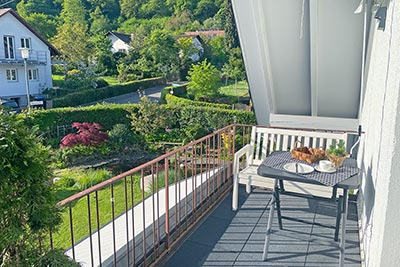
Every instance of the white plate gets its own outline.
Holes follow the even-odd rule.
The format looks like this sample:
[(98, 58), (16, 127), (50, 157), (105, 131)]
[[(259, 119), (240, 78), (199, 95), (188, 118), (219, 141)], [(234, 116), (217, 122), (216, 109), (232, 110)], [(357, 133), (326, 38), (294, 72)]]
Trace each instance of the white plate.
[(315, 170), (317, 170), (319, 172), (328, 173), (332, 173), (336, 172), (336, 169), (332, 167), (329, 169), (325, 170), (321, 169), (319, 165), (317, 165), (316, 167), (315, 165)]
[[(311, 166), (305, 164), (299, 163), (298, 164), (298, 171), (297, 173), (301, 174), (305, 174), (310, 173), (314, 171), (314, 168)], [(296, 173), (296, 163), (288, 163), (283, 166), (283, 167), (286, 171), (294, 173)]]

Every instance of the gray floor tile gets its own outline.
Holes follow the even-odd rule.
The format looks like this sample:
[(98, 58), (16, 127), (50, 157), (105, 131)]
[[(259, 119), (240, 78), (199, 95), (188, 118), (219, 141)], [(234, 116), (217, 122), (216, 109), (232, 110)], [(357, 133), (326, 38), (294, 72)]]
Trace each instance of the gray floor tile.
[[(336, 213), (336, 203), (296, 197), (281, 194), (281, 202), (284, 230), (279, 229), (276, 212), (274, 216), (268, 261), (262, 261), (262, 255), (269, 212), (266, 205), (271, 197), (271, 191), (255, 189), (249, 196), (245, 192), (244, 187), (240, 186), (240, 209), (236, 212), (231, 212), (231, 195), (229, 195), (188, 239), (174, 255), (168, 260), (164, 266), (178, 267), (183, 266), (313, 266), (337, 266), (339, 258), (338, 242), (333, 241)], [(354, 202), (349, 207), (349, 214), (347, 223), (346, 266), (360, 266), (360, 261), (357, 218), (357, 212)]]

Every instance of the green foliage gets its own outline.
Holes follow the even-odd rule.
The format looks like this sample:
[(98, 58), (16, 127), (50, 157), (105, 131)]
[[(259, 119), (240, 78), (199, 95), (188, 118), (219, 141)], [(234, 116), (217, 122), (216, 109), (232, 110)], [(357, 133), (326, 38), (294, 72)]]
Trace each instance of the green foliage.
[(130, 121), (128, 117), (131, 111), (137, 108), (136, 104), (123, 105), (113, 104), (109, 104), (105, 105), (99, 105), (76, 108), (60, 108), (45, 110), (36, 110), (24, 120), (27, 125), (37, 125), (40, 131), (48, 133), (50, 136), (54, 136), (56, 132), (56, 126), (72, 125), (73, 122), (78, 121), (83, 122), (83, 121), (92, 123), (96, 122), (101, 124), (106, 130), (111, 130), (115, 124), (124, 124), (129, 125)]
[(51, 41), (52, 43), (61, 53), (63, 58), (75, 64), (86, 62), (90, 54), (89, 43), (89, 39), (86, 32), (87, 26), (77, 23), (70, 24), (66, 23), (58, 27), (56, 37), (55, 35)]
[(27, 17), (24, 17), (26, 20), (31, 26), (45, 37), (48, 38), (52, 38), (56, 33), (57, 26), (56, 19), (53, 17), (47, 14), (39, 13), (33, 13)]
[(333, 140), (332, 143), (327, 151), (328, 154), (332, 154), (337, 156), (342, 157), (346, 155), (346, 149), (345, 144), (343, 140), (340, 140), (338, 144), (336, 140)]
[(239, 39), (236, 27), (236, 25), (233, 12), (231, 0), (224, 0), (225, 12), (225, 24), (224, 24), (226, 47), (230, 48), (235, 48), (239, 46)]
[(77, 263), (64, 254), (64, 251), (60, 249), (54, 249), (49, 251), (41, 258), (39, 262), (36, 266), (41, 267), (77, 267), (82, 266), (78, 263)]
[(220, 73), (215, 66), (211, 65), (207, 60), (205, 60), (197, 64), (193, 65), (189, 71), (188, 81), (188, 89), (191, 94), (193, 94), (196, 100), (203, 96), (214, 96), (218, 94), (218, 90), (220, 78)]
[(218, 6), (216, 5), (215, 1), (211, 0), (200, 0), (197, 5), (196, 9), (194, 11), (195, 18), (202, 22), (203, 21), (210, 17), (212, 17), (216, 14), (218, 10)]
[(109, 170), (101, 169), (93, 170), (95, 169), (88, 169), (84, 171), (82, 171), (84, 175), (81, 175), (81, 177), (74, 178), (75, 182), (74, 187), (80, 191), (84, 190), (99, 183), (112, 177), (113, 177), (113, 175)]
[(138, 106), (137, 112), (136, 112), (131, 115), (131, 121), (132, 129), (136, 132), (141, 134), (148, 135), (152, 133), (156, 133), (165, 129), (167, 125), (166, 122), (167, 117), (163, 108), (155, 102), (153, 102), (146, 97), (143, 97), (140, 102)]
[(73, 69), (68, 71), (66, 76), (64, 82), (63, 86), (67, 89), (80, 90), (84, 89), (97, 88), (96, 79), (100, 74), (99, 74), (95, 72), (95, 67), (92, 63), (87, 66), (80, 63), (79, 63), (77, 69)]
[(204, 107), (210, 107), (222, 109), (231, 109), (232, 107), (231, 105), (227, 104), (221, 104), (213, 103), (198, 101), (194, 101), (176, 96), (175, 94), (173, 95), (170, 94), (166, 95), (166, 103), (172, 106), (186, 106), (191, 107), (189, 106)]
[[(0, 261), (2, 266), (33, 266), (40, 258), (41, 252), (37, 245), (37, 241), (42, 235), (50, 230), (54, 231), (56, 226), (60, 223), (60, 214), (55, 202), (55, 195), (49, 182), (52, 174), (49, 165), (49, 151), (41, 144), (41, 140), (37, 136), (37, 129), (28, 129), (17, 116), (9, 115), (0, 109), (0, 166), (1, 172), (0, 205), (1, 214), (0, 221), (0, 248), (1, 254)], [(48, 248), (44, 245), (43, 249)]]
[(134, 134), (128, 126), (124, 124), (115, 124), (112, 129), (108, 132), (109, 137), (109, 141), (112, 145), (114, 147), (118, 149), (122, 148), (127, 145), (131, 144), (135, 142)]
[(108, 98), (124, 94), (135, 92), (139, 89), (150, 88), (165, 83), (165, 80), (162, 78), (151, 78), (142, 80), (130, 82), (123, 84), (111, 85), (103, 88), (86, 90), (81, 90), (75, 93), (71, 93), (63, 97), (53, 99), (53, 107), (60, 107), (75, 106)]

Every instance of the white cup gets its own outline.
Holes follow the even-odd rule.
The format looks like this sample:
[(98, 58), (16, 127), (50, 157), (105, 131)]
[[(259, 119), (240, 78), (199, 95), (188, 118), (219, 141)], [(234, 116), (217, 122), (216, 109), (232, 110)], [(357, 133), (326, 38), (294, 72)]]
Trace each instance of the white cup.
[(326, 170), (330, 170), (332, 167), (332, 163), (328, 160), (321, 160), (320, 162), (319, 160), (319, 165), (320, 169), (326, 171)]

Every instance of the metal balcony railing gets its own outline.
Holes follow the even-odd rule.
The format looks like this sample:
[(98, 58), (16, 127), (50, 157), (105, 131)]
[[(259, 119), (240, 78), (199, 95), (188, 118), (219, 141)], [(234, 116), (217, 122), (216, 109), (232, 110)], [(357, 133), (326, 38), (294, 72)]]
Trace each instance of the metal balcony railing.
[[(30, 50), (29, 57), (27, 61), (33, 63), (43, 64), (47, 63), (48, 58), (47, 55), (47, 51)], [(6, 57), (4, 50), (0, 50), (0, 63), (9, 63), (18, 63), (23, 62), (23, 59), (21, 55), (20, 51), (15, 51), (13, 57)]]
[[(50, 248), (68, 248), (65, 253), (85, 266), (147, 266), (161, 257), (189, 230), (230, 190), (232, 183), (232, 163), (235, 150), (239, 149), (249, 140), (251, 125), (230, 125), (135, 168), (112, 178), (59, 202), (60, 206), (64, 207), (64, 214), (63, 219), (69, 222), (69, 228), (58, 231), (68, 231), (69, 240), (60, 240), (59, 233), (49, 233)], [(99, 202), (109, 203), (109, 208), (105, 211), (99, 208)], [(84, 205), (85, 213), (79, 213), (75, 207)]]

